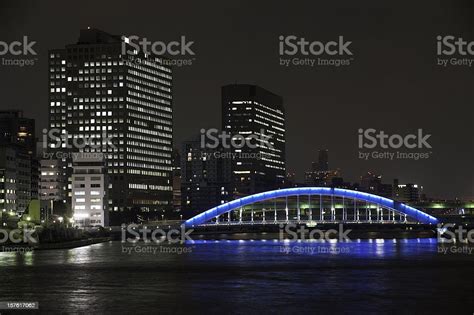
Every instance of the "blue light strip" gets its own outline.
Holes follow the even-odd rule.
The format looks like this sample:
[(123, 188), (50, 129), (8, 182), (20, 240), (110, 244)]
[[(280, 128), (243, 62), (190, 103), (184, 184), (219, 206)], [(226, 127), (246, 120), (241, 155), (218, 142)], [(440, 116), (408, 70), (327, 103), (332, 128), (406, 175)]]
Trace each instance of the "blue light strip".
[(411, 217), (422, 223), (431, 224), (438, 224), (438, 219), (422, 211), (399, 202), (383, 197), (363, 192), (337, 188), (317, 187), (300, 187), (298, 188), (290, 188), (271, 191), (255, 194), (231, 201), (213, 208), (197, 215), (185, 221), (185, 226), (190, 227), (202, 224), (218, 216), (250, 204), (271, 199), (299, 195), (318, 195), (342, 197), (356, 199), (376, 204), (398, 211)]

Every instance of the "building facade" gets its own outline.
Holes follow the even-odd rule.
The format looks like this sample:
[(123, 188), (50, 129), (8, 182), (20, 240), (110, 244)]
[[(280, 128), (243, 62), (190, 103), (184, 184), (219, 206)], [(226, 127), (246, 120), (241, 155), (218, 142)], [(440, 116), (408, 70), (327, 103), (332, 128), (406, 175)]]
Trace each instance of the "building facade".
[[(49, 120), (48, 151), (61, 154), (61, 161), (66, 167), (63, 175), (70, 179), (72, 170), (72, 152), (104, 153), (109, 184), (108, 191), (109, 198), (107, 207), (113, 217), (118, 220), (114, 224), (120, 224), (121, 212), (133, 210), (138, 211), (151, 218), (172, 206), (172, 125), (173, 121), (172, 98), (172, 72), (161, 57), (147, 55), (130, 47), (128, 38), (108, 34), (96, 29), (81, 30), (78, 42), (49, 52)], [(67, 199), (71, 202), (71, 183), (69, 179)]]
[(220, 147), (215, 149), (202, 147), (199, 138), (182, 142), (181, 155), (181, 211), (184, 217), (188, 218), (218, 205), (232, 200), (232, 179), (233, 181), (231, 150)]
[(56, 159), (40, 159), (40, 173), (39, 196), (42, 212), (42, 219), (47, 219), (56, 214), (59, 215), (71, 215), (66, 212), (64, 204), (66, 199), (67, 189), (66, 191), (67, 183), (67, 179), (62, 175), (63, 173), (60, 160)]
[(407, 184), (399, 184), (398, 180), (395, 178), (393, 188), (393, 199), (401, 202), (408, 203), (420, 202), (422, 198), (423, 190), (423, 186), (416, 184), (409, 183)]
[(35, 125), (34, 119), (24, 117), (22, 111), (13, 110), (11, 111), (0, 111), (0, 199), (0, 211), (4, 213), (13, 213), (16, 215), (22, 215), (27, 209), (31, 200), (38, 198), (38, 162), (36, 158), (36, 148)]
[(233, 136), (242, 136), (249, 142), (240, 148), (234, 147), (230, 148), (234, 154), (233, 167), (234, 194), (237, 197), (279, 188), (284, 185), (286, 173), (286, 152), (285, 140), (286, 136), (285, 113), (282, 98), (275, 94), (258, 86), (243, 84), (235, 84), (222, 87), (222, 130)]
[(107, 183), (107, 175), (102, 154), (89, 154), (85, 153), (78, 156), (73, 159), (72, 190), (72, 204), (74, 223), (77, 226), (82, 228), (89, 227), (108, 226)]

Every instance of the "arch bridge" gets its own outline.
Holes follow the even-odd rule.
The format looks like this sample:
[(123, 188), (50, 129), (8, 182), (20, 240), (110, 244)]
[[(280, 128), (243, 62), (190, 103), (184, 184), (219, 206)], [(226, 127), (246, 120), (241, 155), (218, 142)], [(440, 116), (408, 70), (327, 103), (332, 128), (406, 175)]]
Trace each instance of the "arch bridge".
[(371, 223), (403, 224), (416, 222), (426, 224), (438, 224), (438, 219), (422, 211), (400, 202), (376, 195), (363, 192), (344, 189), (323, 187), (304, 187), (275, 190), (251, 195), (222, 204), (199, 214), (185, 221), (185, 227), (193, 227), (203, 225), (230, 224), (276, 224), (292, 222), (303, 223)]

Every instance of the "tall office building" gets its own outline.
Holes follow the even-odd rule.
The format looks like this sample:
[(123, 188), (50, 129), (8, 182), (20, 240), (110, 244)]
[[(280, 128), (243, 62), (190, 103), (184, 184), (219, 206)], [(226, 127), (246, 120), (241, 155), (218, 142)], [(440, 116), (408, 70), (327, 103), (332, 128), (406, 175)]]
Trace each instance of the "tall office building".
[[(48, 152), (68, 152), (104, 153), (108, 179), (108, 208), (110, 212), (111, 224), (119, 224), (124, 211), (132, 210), (141, 212), (143, 217), (155, 218), (160, 213), (171, 208), (172, 194), (172, 71), (162, 57), (145, 54), (130, 46), (128, 38), (109, 34), (96, 29), (81, 30), (77, 43), (49, 51), (49, 128), (56, 133), (49, 137)], [(72, 155), (66, 154), (61, 160), (64, 174), (69, 178), (68, 202), (70, 205), (71, 189)], [(58, 134), (64, 139), (58, 141)]]
[[(252, 146), (246, 145), (241, 148), (233, 147), (231, 151), (237, 155), (233, 162), (233, 174), (236, 196), (246, 195), (278, 188), (284, 186), (286, 171), (285, 144), (285, 112), (282, 98), (277, 95), (258, 86), (243, 84), (235, 84), (222, 87), (222, 130), (234, 136), (239, 135), (245, 137)], [(265, 143), (268, 136), (269, 145)]]

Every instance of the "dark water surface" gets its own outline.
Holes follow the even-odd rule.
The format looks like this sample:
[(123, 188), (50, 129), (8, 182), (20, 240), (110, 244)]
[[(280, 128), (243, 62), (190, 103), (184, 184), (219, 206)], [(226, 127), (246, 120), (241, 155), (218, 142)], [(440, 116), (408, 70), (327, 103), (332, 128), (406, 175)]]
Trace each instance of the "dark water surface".
[(0, 301), (39, 301), (41, 312), (92, 313), (96, 314), (109, 313), (219, 313), (253, 314), (258, 313), (386, 313), (445, 313), (474, 314), (474, 251), (468, 254), (466, 248), (458, 244), (456, 248), (465, 253), (452, 253), (453, 248), (446, 246), (447, 254), (441, 254), (435, 239), (413, 239), (409, 240), (365, 240), (348, 243), (283, 242), (271, 241), (203, 241), (182, 247), (146, 246), (143, 242), (133, 249), (118, 242), (103, 243), (75, 249), (39, 251), (24, 254), (12, 253), (0, 253)]

